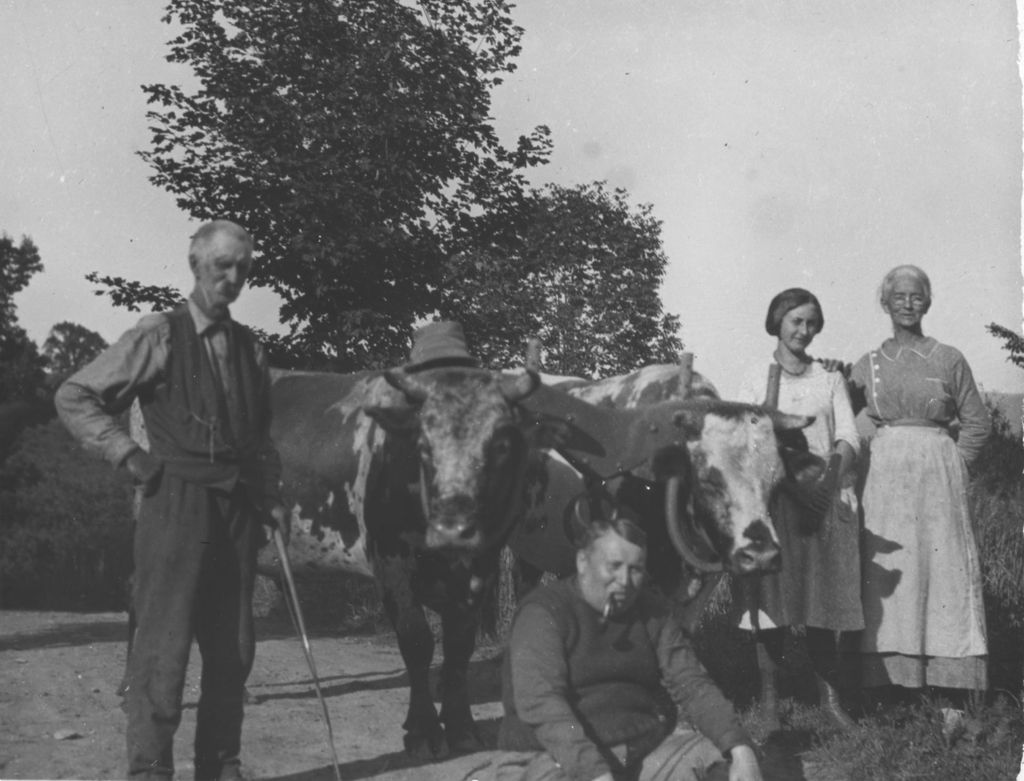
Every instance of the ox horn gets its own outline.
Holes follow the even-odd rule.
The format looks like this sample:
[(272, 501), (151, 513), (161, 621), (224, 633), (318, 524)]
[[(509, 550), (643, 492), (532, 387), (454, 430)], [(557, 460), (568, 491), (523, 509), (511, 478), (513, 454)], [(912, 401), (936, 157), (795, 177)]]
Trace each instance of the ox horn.
[(505, 399), (511, 403), (515, 403), (525, 398), (534, 392), (541, 383), (539, 374), (541, 366), (541, 342), (537, 337), (532, 337), (527, 340), (525, 363), (525, 373), (513, 377), (503, 376), (500, 381), (500, 389)]
[(717, 573), (723, 571), (723, 564), (719, 561), (713, 562), (702, 559), (685, 540), (682, 531), (684, 518), (680, 515), (678, 503), (680, 478), (676, 475), (668, 478), (666, 485), (666, 520), (668, 533), (674, 546), (685, 561), (697, 571), (707, 573)]
[(686, 400), (690, 394), (692, 389), (693, 375), (693, 364), (694, 356), (692, 352), (684, 352), (680, 354), (679, 363), (679, 375), (680, 379), (679, 386), (679, 400)]
[(427, 394), (426, 390), (417, 382), (404, 370), (400, 368), (384, 371), (384, 379), (394, 388), (402, 392), (410, 403), (417, 404), (421, 404), (426, 400)]
[(516, 376), (503, 375), (499, 382), (499, 387), (504, 398), (511, 403), (515, 403), (525, 398), (534, 392), (542, 382), (538, 373), (528, 368), (525, 372)]

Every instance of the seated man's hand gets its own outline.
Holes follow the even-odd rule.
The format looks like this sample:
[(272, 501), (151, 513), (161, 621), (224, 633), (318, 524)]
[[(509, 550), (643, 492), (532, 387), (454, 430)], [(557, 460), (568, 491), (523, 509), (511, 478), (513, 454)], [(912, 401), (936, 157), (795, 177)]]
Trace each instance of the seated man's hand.
[(731, 760), (729, 772), (729, 781), (763, 781), (756, 755), (752, 747), (745, 745), (733, 746), (730, 752)]
[(268, 537), (272, 537), (274, 530), (280, 531), (284, 544), (287, 548), (290, 538), (290, 521), (289, 514), (285, 507), (280, 504), (276, 504), (270, 510), (268, 514), (270, 518), (264, 523), (268, 528)]

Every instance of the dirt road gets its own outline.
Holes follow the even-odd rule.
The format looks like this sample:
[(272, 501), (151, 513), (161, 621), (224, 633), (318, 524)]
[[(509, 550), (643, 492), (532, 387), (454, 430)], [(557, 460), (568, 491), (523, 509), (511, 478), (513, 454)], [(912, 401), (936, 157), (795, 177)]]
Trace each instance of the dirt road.
[[(124, 717), (116, 691), (125, 661), (125, 615), (6, 612), (0, 612), (0, 779), (107, 779), (124, 777)], [(389, 633), (381, 636), (313, 637), (312, 647), (335, 734), (335, 744), (344, 780), (373, 778), (382, 781), (452, 781), (480, 762), (480, 755), (432, 765), (414, 767), (403, 753), (401, 724), (405, 717), (407, 681), (401, 659)], [(257, 656), (249, 687), (260, 703), (247, 707), (243, 738), (244, 769), (258, 778), (302, 781), (334, 781), (322, 712), (315, 696), (301, 645), (286, 622), (267, 619), (259, 623)], [(472, 666), (473, 711), (487, 737), (493, 739), (501, 713), (497, 659), (477, 659)], [(192, 776), (191, 747), (198, 693), (198, 653), (195, 649), (185, 694), (185, 712), (176, 747), (178, 777), (188, 779)]]
[[(0, 616), (0, 779), (107, 779), (123, 777), (125, 720), (116, 691), (125, 662), (125, 615), (118, 613), (86, 614), (1, 611)], [(311, 644), (331, 717), (343, 780), (370, 779), (377, 781), (460, 781), (488, 759), (485, 753), (463, 756), (441, 763), (415, 765), (403, 754), (401, 725), (407, 704), (407, 679), (392, 634), (334, 636), (316, 631)], [(243, 769), (255, 778), (294, 781), (334, 781), (322, 712), (314, 693), (302, 649), (286, 619), (261, 619), (257, 627), (258, 649), (249, 689), (261, 702), (247, 707), (243, 738)], [(470, 672), (474, 714), (487, 744), (493, 746), (501, 714), (498, 658), (492, 650), (475, 656)], [(198, 659), (194, 658), (185, 692), (185, 712), (176, 747), (178, 779), (192, 778), (191, 747), (198, 693)], [(794, 756), (770, 776), (779, 780), (814, 779)]]

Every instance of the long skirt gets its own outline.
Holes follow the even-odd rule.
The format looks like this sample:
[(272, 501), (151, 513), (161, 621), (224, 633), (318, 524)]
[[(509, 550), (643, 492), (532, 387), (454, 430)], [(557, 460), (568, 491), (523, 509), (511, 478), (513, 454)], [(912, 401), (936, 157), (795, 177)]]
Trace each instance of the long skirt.
[(865, 623), (861, 649), (864, 655), (863, 684), (869, 686), (892, 684), (915, 688), (930, 686), (984, 690), (987, 685), (987, 646), (980, 565), (966, 497), (967, 469), (955, 443), (943, 429), (912, 426), (882, 427), (872, 441), (870, 465), (863, 496), (865, 524), (863, 551), (863, 595)]
[(802, 531), (800, 519), (802, 511), (788, 494), (777, 490), (771, 504), (771, 515), (780, 541), (782, 566), (779, 572), (748, 580), (734, 579), (733, 601), (740, 608), (739, 625), (741, 629), (753, 629), (751, 612), (757, 609), (758, 629), (791, 626), (806, 626), (841, 632), (861, 630), (864, 625), (860, 591), (859, 522), (856, 499), (852, 489), (844, 489), (816, 531)]

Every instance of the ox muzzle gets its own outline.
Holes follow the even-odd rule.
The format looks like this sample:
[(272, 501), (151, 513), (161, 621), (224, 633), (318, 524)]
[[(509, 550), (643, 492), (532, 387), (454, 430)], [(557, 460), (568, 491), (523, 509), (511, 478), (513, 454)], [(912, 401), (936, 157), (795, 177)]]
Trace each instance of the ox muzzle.
[(770, 527), (762, 520), (755, 520), (747, 526), (742, 535), (742, 544), (738, 544), (731, 556), (731, 568), (733, 573), (738, 575), (763, 574), (780, 571), (782, 561), (780, 546), (773, 538)]
[(425, 546), (429, 549), (455, 549), (470, 550), (480, 548), (484, 542), (476, 503), (467, 497), (455, 497), (448, 499), (439, 499), (424, 506), (430, 508), (427, 515), (428, 521), (425, 540)]

